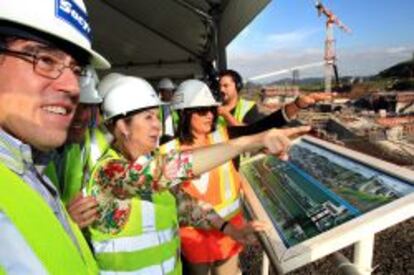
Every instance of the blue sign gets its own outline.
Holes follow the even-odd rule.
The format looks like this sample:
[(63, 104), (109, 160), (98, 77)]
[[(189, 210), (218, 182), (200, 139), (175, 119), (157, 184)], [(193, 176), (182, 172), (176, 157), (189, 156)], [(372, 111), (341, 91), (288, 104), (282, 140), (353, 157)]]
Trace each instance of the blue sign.
[(90, 41), (91, 41), (91, 30), (90, 26), (88, 22), (88, 15), (72, 0), (55, 0), (56, 5), (55, 12), (57, 17), (63, 20), (68, 23), (72, 26)]

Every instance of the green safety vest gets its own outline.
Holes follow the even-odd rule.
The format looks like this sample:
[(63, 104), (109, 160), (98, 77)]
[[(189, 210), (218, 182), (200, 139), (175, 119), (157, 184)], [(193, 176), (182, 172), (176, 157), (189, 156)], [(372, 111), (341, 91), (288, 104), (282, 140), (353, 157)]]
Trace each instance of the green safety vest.
[[(151, 194), (151, 201), (141, 199), (137, 196), (131, 199), (131, 208), (128, 220), (119, 233), (115, 234), (110, 234), (104, 233), (91, 227), (89, 228), (92, 244), (99, 267), (102, 272), (108, 271), (117, 272), (127, 271), (139, 274), (182, 274), (180, 258), (180, 243), (178, 233), (178, 226), (176, 202), (174, 196), (168, 191), (164, 191)], [(98, 162), (92, 173), (87, 190), (90, 195), (94, 182), (95, 176), (108, 161), (122, 158), (115, 150), (109, 149)]]
[[(255, 103), (254, 101), (245, 100), (240, 98), (235, 108), (234, 115), (235, 118), (238, 122), (243, 123), (243, 120), (246, 114), (254, 107)], [(219, 116), (217, 122), (217, 126), (220, 126), (217, 128), (223, 127), (227, 127), (228, 124), (226, 120), (221, 116)], [(244, 153), (239, 156), (239, 160), (242, 161), (249, 159), (250, 154), (248, 153)]]
[(63, 168), (62, 175), (59, 174), (56, 168), (56, 163), (51, 162), (48, 165), (45, 172), (55, 185), (61, 194), (62, 201), (66, 204), (86, 185), (93, 168), (98, 160), (107, 149), (109, 145), (104, 135), (99, 128), (89, 128), (85, 135), (85, 139), (83, 148), (78, 144), (68, 144), (64, 146)]
[[(239, 99), (237, 104), (235, 108), (234, 115), (235, 118), (238, 122), (242, 123), (245, 115), (252, 109), (256, 102), (243, 99)], [(219, 116), (218, 118), (217, 125), (219, 126), (223, 126), (223, 127), (227, 126), (227, 122), (223, 117)]]
[[(44, 269), (51, 274), (98, 274), (98, 268), (91, 252), (79, 228), (71, 221), (67, 215), (70, 225), (79, 245), (81, 253), (54, 214), (53, 211), (40, 195), (18, 176), (0, 162), (0, 190), (7, 190), (7, 192), (0, 192), (0, 211), (4, 213), (11, 221), (21, 234), (34, 253), (43, 265)], [(4, 271), (4, 267), (0, 267), (0, 274)]]
[[(171, 111), (172, 121), (173, 123), (174, 135), (176, 131), (179, 123), (179, 116), (177, 111), (172, 109), (170, 109)], [(159, 108), (160, 120), (162, 124), (162, 134), (165, 135), (166, 127), (165, 123), (166, 123), (164, 116), (163, 106), (160, 106)]]

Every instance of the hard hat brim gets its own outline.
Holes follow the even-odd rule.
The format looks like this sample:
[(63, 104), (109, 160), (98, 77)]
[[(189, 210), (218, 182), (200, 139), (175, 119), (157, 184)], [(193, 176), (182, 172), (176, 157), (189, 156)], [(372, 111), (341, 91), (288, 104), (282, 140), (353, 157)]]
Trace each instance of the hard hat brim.
[(203, 107), (217, 107), (223, 105), (219, 102), (215, 102), (217, 103), (205, 104), (197, 104), (193, 106), (189, 106), (183, 107), (179, 105), (177, 105), (171, 104), (171, 108), (174, 110), (178, 110), (189, 109)]
[(91, 59), (90, 61), (92, 66), (97, 69), (109, 69), (111, 66), (110, 62), (105, 58), (101, 55), (95, 51), (91, 49), (83, 49), (85, 50), (91, 55)]
[(80, 99), (79, 102), (79, 103), (86, 104), (100, 104), (104, 101), (102, 99), (98, 98), (94, 99), (84, 100)]
[(105, 116), (105, 113), (104, 116), (104, 121), (106, 121), (106, 122), (114, 119), (115, 118), (121, 117), (125, 117), (144, 110), (149, 109), (160, 107), (168, 104), (164, 103), (161, 102), (160, 104), (150, 106), (142, 108), (130, 110), (123, 113), (116, 114), (112, 115)]
[(25, 39), (33, 40), (41, 43), (48, 44), (56, 44), (56, 41), (60, 41), (58, 44), (64, 43), (69, 44), (73, 47), (78, 49), (83, 52), (89, 56), (89, 62), (94, 68), (99, 69), (109, 69), (111, 66), (108, 60), (98, 53), (90, 48), (83, 47), (83, 46), (72, 42), (66, 39), (62, 36), (43, 30), (41, 30), (35, 27), (26, 25), (19, 22), (13, 22), (0, 18), (0, 34), (13, 36)]

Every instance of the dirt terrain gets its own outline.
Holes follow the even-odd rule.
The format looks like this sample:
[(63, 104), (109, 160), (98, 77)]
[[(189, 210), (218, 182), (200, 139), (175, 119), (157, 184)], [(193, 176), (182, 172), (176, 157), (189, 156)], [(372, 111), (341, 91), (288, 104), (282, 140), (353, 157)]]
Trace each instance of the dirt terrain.
[[(375, 240), (374, 262), (373, 265), (374, 268), (373, 275), (414, 275), (414, 218), (411, 219), (390, 228), (376, 235)], [(338, 272), (329, 256), (328, 256), (313, 263), (286, 274), (289, 275), (325, 275), (338, 274)], [(261, 274), (261, 247), (248, 247), (242, 255), (242, 266), (244, 275), (257, 275)], [(348, 259), (352, 259), (352, 246), (341, 251)], [(270, 275), (277, 275), (271, 270)]]

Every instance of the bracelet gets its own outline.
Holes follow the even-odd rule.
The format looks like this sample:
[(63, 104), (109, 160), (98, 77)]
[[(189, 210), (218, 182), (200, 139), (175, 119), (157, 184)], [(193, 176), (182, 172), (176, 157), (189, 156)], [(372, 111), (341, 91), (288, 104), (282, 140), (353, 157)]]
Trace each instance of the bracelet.
[(220, 228), (219, 230), (222, 232), (224, 232), (225, 229), (229, 222), (227, 221), (223, 222), (223, 223)]

